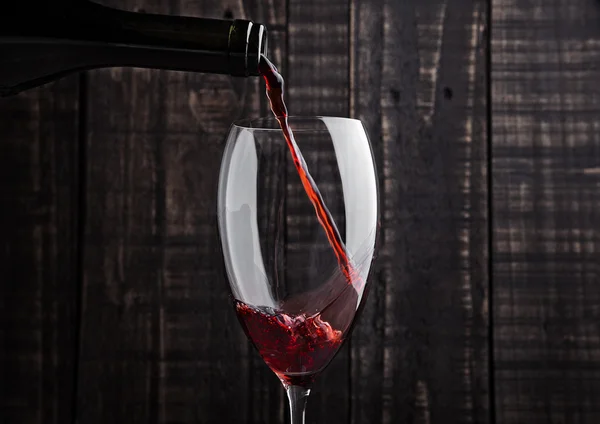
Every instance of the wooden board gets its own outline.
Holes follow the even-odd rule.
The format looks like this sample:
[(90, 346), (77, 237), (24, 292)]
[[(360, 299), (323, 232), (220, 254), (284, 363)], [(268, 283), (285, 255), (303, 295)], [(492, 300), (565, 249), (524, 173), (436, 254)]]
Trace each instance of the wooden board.
[(593, 0), (518, 1), (514, 0), (494, 0), (493, 4), (492, 67), (493, 176), (494, 255), (493, 300), (495, 355), (496, 410), (498, 423), (596, 423), (600, 421), (600, 293), (599, 289), (600, 208), (600, 2)]
[(71, 422), (75, 380), (76, 342), (78, 328), (77, 303), (78, 287), (77, 283), (78, 169), (78, 77), (72, 77), (13, 97), (0, 99), (0, 276), (0, 407), (0, 421), (4, 424), (62, 424)]
[[(248, 422), (256, 399), (250, 395), (263, 385), (254, 380), (254, 352), (242, 332), (232, 308), (217, 235), (216, 216), (217, 177), (226, 135), (232, 122), (239, 117), (259, 114), (258, 79), (246, 80), (213, 75), (124, 69), (92, 71), (89, 78), (88, 145), (88, 209), (85, 245), (85, 285), (83, 304), (83, 334), (79, 374), (80, 388), (77, 416), (81, 423), (127, 422), (131, 423)], [(223, 17), (244, 18), (251, 15), (241, 2), (177, 2), (130, 1), (116, 6), (153, 12), (219, 18)], [(261, 417), (271, 412), (261, 411)]]
[(369, 2), (354, 0), (351, 11), (352, 24), (351, 113), (365, 123), (372, 140), (379, 165), (382, 213), (381, 252), (370, 298), (352, 338), (351, 351), (351, 423), (489, 423), (487, 322), (486, 145), (486, 42), (485, 37), (487, 6), (485, 1)]

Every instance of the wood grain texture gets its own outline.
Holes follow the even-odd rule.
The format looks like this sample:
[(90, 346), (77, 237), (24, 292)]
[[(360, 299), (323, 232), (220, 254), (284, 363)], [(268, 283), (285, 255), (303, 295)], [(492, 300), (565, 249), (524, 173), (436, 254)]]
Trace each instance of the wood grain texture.
[(369, 300), (352, 338), (351, 359), (352, 404), (351, 423), (484, 423), (489, 422), (487, 339), (487, 293), (486, 140), (486, 52), (484, 35), (487, 9), (485, 1), (370, 2), (355, 0), (352, 4), (352, 114), (364, 122), (370, 134), (379, 163), (382, 210), (381, 250), (377, 273)]
[(78, 78), (73, 77), (12, 97), (0, 100), (0, 235), (0, 392), (0, 421), (4, 424), (61, 424), (71, 422), (75, 375), (77, 316), (77, 270), (76, 241), (78, 202), (77, 174), (78, 170)]
[(494, 0), (493, 5), (492, 57), (494, 214), (494, 293), (496, 410), (498, 423), (596, 423), (600, 421), (600, 301), (598, 259), (600, 248), (600, 172), (600, 2), (593, 0), (563, 0), (541, 1)]
[[(215, 75), (123, 69), (92, 71), (89, 78), (88, 135), (88, 211), (85, 244), (85, 286), (83, 304), (83, 332), (79, 377), (80, 387), (77, 416), (81, 423), (183, 423), (248, 422), (251, 411), (252, 375), (253, 352), (238, 323), (230, 303), (216, 227), (216, 192), (219, 163), (229, 125), (242, 115), (256, 115), (259, 108), (257, 79), (238, 79)], [(215, 1), (189, 2), (128, 1), (114, 6), (155, 12), (219, 18), (229, 14), (236, 18), (249, 17), (241, 2), (225, 4)]]
[[(349, 25), (349, 0), (288, 0), (288, 42), (287, 71), (284, 75), (288, 94), (288, 110), (291, 115), (309, 116), (314, 115), (347, 117), (349, 113), (349, 41), (348, 37)], [(307, 423), (343, 423), (349, 421), (349, 361), (348, 344), (346, 344), (315, 383), (307, 408)], [(306, 203), (305, 195), (297, 185), (295, 193), (289, 193), (290, 202), (295, 199), (296, 204), (287, 206), (290, 212), (294, 206), (297, 214), (289, 212), (287, 221), (288, 233), (292, 235), (310, 231), (314, 217), (314, 211), (300, 206), (299, 202)], [(309, 257), (313, 245), (300, 243), (296, 245), (288, 245), (287, 260), (293, 262), (292, 255)], [(313, 156), (323, 166), (335, 159), (332, 152), (321, 151), (315, 146), (311, 146), (310, 152), (302, 153), (309, 158)], [(288, 178), (298, 178), (291, 162), (288, 168)]]
[(273, 40), (272, 33), (277, 32), (286, 32), (287, 14), (287, 1), (275, 0), (243, 0), (243, 6), (249, 19), (267, 26), (269, 33), (269, 45), (275, 47), (271, 42)]

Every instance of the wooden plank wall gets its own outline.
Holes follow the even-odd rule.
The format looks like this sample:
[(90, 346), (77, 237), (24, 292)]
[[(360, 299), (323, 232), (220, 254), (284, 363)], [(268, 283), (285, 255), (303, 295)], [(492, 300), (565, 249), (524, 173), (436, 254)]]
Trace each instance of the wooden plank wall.
[(78, 186), (78, 121), (79, 77), (71, 76), (48, 87), (32, 90), (14, 98), (0, 99), (0, 387), (0, 423), (39, 423), (60, 424), (72, 421), (78, 324), (78, 273), (77, 238), (79, 221)]
[(493, 184), (494, 261), (493, 284), (496, 408), (498, 423), (595, 423), (600, 421), (600, 257), (600, 72), (600, 2), (593, 0), (533, 0), (529, 1), (495, 0), (492, 40)]
[(484, 1), (440, 2), (365, 1), (352, 2), (352, 113), (365, 122), (378, 158), (382, 204), (382, 243), (378, 279), (351, 342), (352, 352), (352, 423), (447, 423), (488, 422), (487, 280), (486, 191), (486, 43), (482, 33), (486, 26), (487, 7)]
[[(595, 0), (435, 0), (413, 1), (371, 0), (195, 0), (106, 0), (106, 4), (131, 10), (210, 17), (251, 18), (269, 26), (271, 56), (287, 79), (292, 114), (326, 114), (361, 118), (370, 134), (379, 167), (382, 214), (381, 250), (370, 297), (352, 338), (315, 387), (308, 406), (307, 423), (590, 423), (600, 422), (598, 246), (600, 151), (600, 3)], [(244, 337), (230, 304), (216, 231), (215, 203), (218, 165), (229, 124), (238, 117), (269, 114), (259, 80), (135, 69), (105, 69), (65, 79), (0, 102), (0, 424), (135, 423), (285, 423), (288, 406), (281, 386)]]

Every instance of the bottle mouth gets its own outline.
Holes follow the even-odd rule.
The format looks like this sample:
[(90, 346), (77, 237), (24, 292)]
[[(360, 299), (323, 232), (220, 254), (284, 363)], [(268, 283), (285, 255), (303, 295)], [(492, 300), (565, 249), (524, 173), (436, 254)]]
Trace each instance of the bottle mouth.
[[(268, 50), (268, 45), (267, 30), (265, 26), (259, 24), (260, 38), (258, 39), (260, 39), (258, 47), (259, 53), (259, 62), (260, 60), (260, 55), (262, 55), (267, 56)], [(257, 66), (258, 68), (258, 63)]]
[(259, 75), (259, 64), (261, 55), (267, 55), (268, 41), (267, 34), (267, 30), (265, 26), (261, 24), (251, 23), (248, 33), (248, 40), (247, 44), (248, 48), (247, 55), (247, 65), (248, 75)]
[(231, 70), (231, 75), (236, 76), (259, 76), (259, 63), (261, 55), (266, 55), (268, 47), (267, 29), (264, 25), (245, 20), (235, 20), (231, 26), (229, 44), (229, 50)]

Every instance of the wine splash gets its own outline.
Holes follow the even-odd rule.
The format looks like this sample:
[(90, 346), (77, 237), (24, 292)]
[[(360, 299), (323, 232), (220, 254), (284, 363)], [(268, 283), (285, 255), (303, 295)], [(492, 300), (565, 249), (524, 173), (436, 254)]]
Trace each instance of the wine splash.
[(278, 376), (285, 384), (308, 387), (313, 381), (315, 377), (332, 359), (343, 341), (342, 332), (333, 328), (328, 322), (323, 320), (320, 316), (289, 315), (279, 310), (264, 307), (260, 308), (252, 307), (240, 301), (236, 301), (236, 310), (240, 321), (244, 329), (266, 363)]

